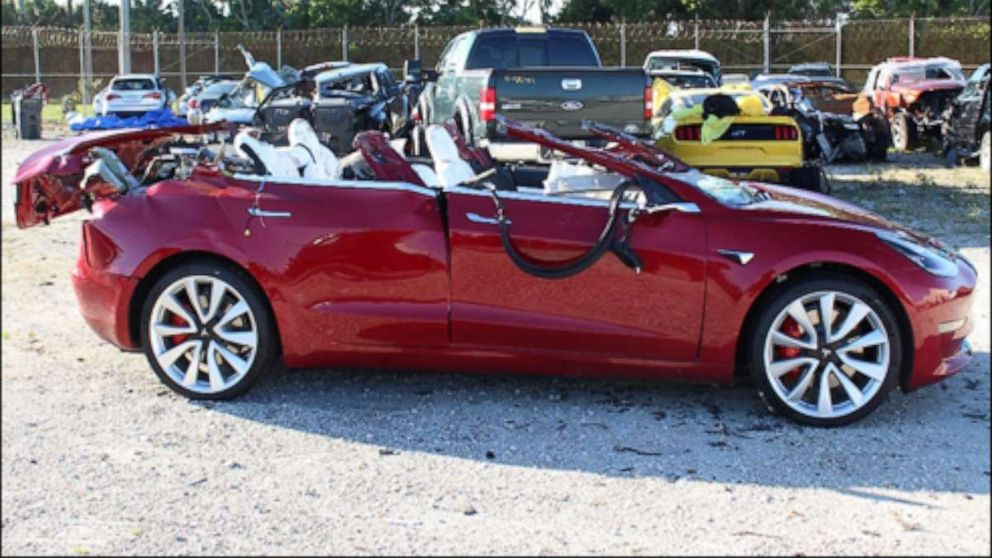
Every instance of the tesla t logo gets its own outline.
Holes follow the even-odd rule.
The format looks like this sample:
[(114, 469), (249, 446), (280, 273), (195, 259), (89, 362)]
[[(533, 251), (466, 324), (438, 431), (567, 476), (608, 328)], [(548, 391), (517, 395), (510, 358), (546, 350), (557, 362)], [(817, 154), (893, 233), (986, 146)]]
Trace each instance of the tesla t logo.
[(574, 100), (567, 100), (560, 104), (562, 110), (567, 111), (577, 111), (582, 109), (584, 105), (580, 101)]

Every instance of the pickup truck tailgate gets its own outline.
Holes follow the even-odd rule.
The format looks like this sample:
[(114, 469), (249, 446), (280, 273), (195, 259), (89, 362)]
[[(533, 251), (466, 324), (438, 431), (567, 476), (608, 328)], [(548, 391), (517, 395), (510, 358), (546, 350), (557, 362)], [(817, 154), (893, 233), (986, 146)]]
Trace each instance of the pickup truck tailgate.
[(553, 134), (566, 139), (584, 139), (593, 136), (580, 127), (583, 120), (597, 121), (636, 135), (644, 135), (650, 132), (649, 121), (644, 118), (644, 91), (648, 84), (644, 72), (639, 68), (543, 67), (493, 70), (491, 80), (496, 96), (496, 112), (525, 124), (546, 129)]

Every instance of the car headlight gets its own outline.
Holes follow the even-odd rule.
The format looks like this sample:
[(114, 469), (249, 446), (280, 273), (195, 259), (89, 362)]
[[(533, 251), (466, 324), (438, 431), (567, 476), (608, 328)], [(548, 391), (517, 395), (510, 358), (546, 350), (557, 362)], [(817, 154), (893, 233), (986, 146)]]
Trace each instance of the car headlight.
[(946, 255), (938, 249), (920, 243), (905, 233), (888, 231), (875, 232), (878, 238), (931, 274), (943, 277), (952, 277), (958, 275), (958, 266), (951, 256)]

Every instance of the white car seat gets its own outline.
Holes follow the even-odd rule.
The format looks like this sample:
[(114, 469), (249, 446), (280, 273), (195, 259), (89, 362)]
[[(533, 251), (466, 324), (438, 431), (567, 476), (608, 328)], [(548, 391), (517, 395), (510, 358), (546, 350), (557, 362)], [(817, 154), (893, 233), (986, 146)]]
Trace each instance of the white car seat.
[(249, 135), (247, 131), (243, 130), (236, 135), (234, 141), (234, 146), (241, 156), (260, 161), (264, 167), (267, 174), (276, 177), (301, 177), (299, 170), (291, 155), (279, 151), (273, 146)]
[(460, 158), (456, 144), (445, 128), (437, 124), (428, 126), (425, 132), (426, 141), (434, 162), (434, 169), (439, 183), (442, 187), (447, 188), (460, 184), (476, 176), (476, 175), (469, 163)]
[(575, 164), (561, 160), (552, 160), (547, 177), (543, 182), (543, 194), (550, 195), (587, 190), (600, 190), (613, 189), (623, 181), (623, 177), (615, 173), (600, 171), (584, 164)]
[(328, 148), (322, 144), (309, 122), (301, 118), (297, 118), (291, 122), (287, 130), (288, 140), (291, 147), (304, 150), (309, 153), (310, 163), (305, 166), (303, 173), (303, 177), (323, 180), (331, 180), (340, 178), (340, 164), (334, 153)]

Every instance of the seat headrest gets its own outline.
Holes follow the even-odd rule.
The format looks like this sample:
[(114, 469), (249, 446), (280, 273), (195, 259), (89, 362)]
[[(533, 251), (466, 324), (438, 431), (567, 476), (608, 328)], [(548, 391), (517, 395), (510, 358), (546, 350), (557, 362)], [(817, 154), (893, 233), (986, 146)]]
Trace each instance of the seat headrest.
[(288, 141), (290, 145), (303, 145), (310, 146), (320, 143), (318, 136), (308, 121), (302, 118), (297, 118), (292, 121), (288, 127), (287, 132)]
[(457, 146), (447, 131), (443, 126), (434, 124), (427, 127), (425, 134), (425, 138), (432, 157), (437, 161), (452, 162), (460, 159)]

